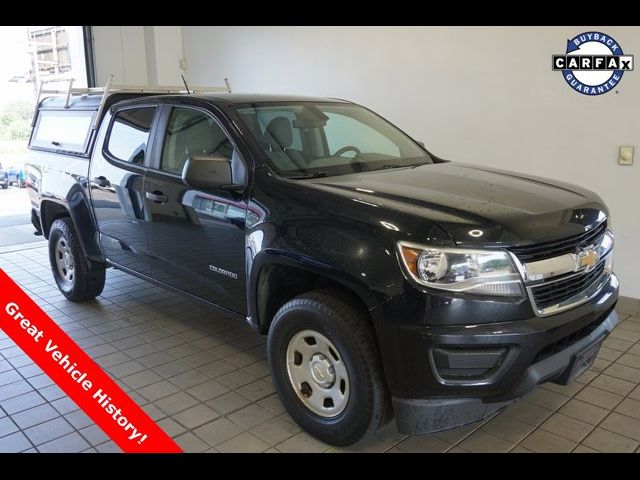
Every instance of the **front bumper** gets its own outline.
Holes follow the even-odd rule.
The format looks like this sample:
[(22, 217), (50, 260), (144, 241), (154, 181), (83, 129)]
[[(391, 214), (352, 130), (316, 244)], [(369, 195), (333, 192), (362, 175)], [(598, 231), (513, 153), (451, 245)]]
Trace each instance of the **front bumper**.
[(482, 398), (409, 399), (393, 397), (393, 406), (398, 430), (403, 433), (426, 433), (439, 431), (459, 426), (479, 420), (500, 410), (531, 390), (537, 385), (546, 381), (568, 377), (576, 354), (602, 342), (618, 323), (617, 312), (611, 311), (598, 327), (586, 336), (558, 352), (549, 356), (530, 366), (526, 371), (522, 379), (508, 395), (512, 399), (485, 403)]
[[(527, 305), (475, 300), (467, 298), (434, 299), (430, 293), (424, 293), (425, 309), (419, 316), (412, 318), (403, 317), (403, 322), (379, 322), (378, 334), (387, 380), (392, 396), (395, 415), (399, 430), (405, 433), (425, 433), (451, 428), (481, 419), (514, 401), (545, 381), (565, 382), (576, 354), (592, 343), (601, 342), (619, 322), (613, 310), (618, 297), (618, 280), (612, 273), (600, 292), (586, 303), (565, 312), (545, 317), (536, 316)], [(447, 378), (434, 362), (434, 351), (456, 352), (465, 348), (475, 355), (484, 352), (506, 352), (488, 374), (475, 378)], [(483, 323), (447, 325), (447, 309), (458, 319), (466, 312), (478, 311), (478, 303), (484, 303)], [(397, 313), (386, 311), (385, 318), (398, 318)], [(428, 321), (438, 312), (438, 324)], [(487, 316), (492, 313), (494, 322), (486, 322)], [(387, 309), (393, 308), (394, 304), (388, 304)]]

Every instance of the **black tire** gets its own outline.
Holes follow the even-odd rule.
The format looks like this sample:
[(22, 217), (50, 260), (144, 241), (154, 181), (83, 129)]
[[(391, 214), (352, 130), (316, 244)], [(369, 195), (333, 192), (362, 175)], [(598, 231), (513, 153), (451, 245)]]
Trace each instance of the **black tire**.
[[(54, 278), (59, 289), (67, 299), (76, 302), (81, 302), (93, 299), (102, 293), (105, 283), (105, 265), (101, 263), (88, 261), (79, 242), (74, 226), (70, 218), (59, 218), (53, 222), (49, 235), (49, 249), (50, 263)], [(71, 280), (65, 278), (59, 269), (56, 259), (58, 242), (62, 241), (68, 249), (73, 261), (73, 274)]]
[(2, 189), (6, 189), (5, 190), (7, 189), (9, 185), (8, 182), (3, 184), (2, 185)]
[[(336, 291), (323, 290), (303, 294), (286, 303), (276, 314), (270, 327), (268, 338), (268, 358), (274, 383), (280, 399), (293, 419), (311, 435), (327, 443), (338, 446), (347, 446), (376, 431), (389, 420), (390, 400), (384, 377), (373, 329), (365, 313), (347, 297)], [(318, 414), (304, 404), (290, 379), (287, 366), (287, 349), (294, 336), (305, 330), (312, 330), (327, 338), (336, 348), (348, 375), (348, 396), (343, 410), (335, 416), (329, 418)]]

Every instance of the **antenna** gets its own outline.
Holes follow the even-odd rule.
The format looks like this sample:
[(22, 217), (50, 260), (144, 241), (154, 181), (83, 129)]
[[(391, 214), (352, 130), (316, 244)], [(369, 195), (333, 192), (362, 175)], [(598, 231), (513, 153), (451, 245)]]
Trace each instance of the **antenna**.
[(187, 92), (187, 94), (191, 94), (191, 92), (185, 79), (184, 74), (181, 73), (181, 76), (182, 80)]

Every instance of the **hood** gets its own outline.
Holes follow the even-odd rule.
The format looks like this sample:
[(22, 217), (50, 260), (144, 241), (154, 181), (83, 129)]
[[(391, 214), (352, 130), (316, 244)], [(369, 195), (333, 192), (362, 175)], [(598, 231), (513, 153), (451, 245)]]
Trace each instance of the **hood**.
[(580, 234), (601, 222), (607, 215), (606, 207), (596, 194), (581, 187), (553, 180), (467, 164), (447, 162), (403, 168), (390, 169), (317, 179), (306, 183), (314, 188), (332, 192), (376, 207), (421, 217), (437, 224), (458, 244), (518, 245), (543, 242)]

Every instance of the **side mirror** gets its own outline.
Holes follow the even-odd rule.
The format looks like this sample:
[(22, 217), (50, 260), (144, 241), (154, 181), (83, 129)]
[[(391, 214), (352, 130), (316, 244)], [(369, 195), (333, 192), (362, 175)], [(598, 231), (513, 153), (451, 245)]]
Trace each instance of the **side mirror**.
[(241, 189), (245, 186), (236, 184), (235, 185), (232, 164), (232, 160), (221, 156), (191, 156), (185, 163), (182, 173), (182, 179), (184, 183), (192, 187), (200, 189), (206, 189), (221, 188), (231, 190), (236, 190)]

